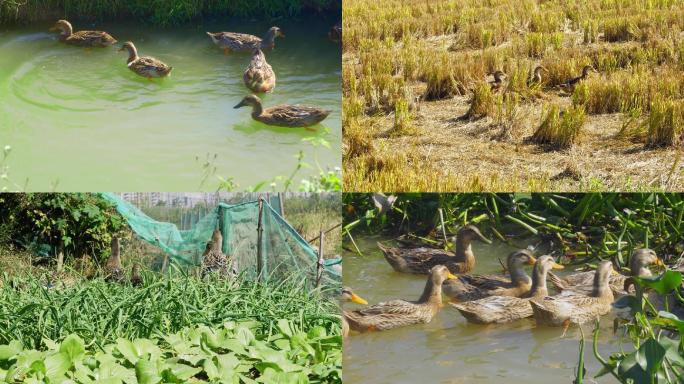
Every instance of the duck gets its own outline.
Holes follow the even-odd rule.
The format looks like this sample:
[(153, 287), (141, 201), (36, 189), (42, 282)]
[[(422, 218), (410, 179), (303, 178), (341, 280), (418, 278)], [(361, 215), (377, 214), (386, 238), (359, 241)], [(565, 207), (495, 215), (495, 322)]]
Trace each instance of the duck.
[(237, 109), (246, 106), (252, 106), (252, 118), (265, 124), (274, 126), (289, 127), (309, 127), (317, 124), (324, 120), (332, 111), (311, 106), (299, 105), (280, 105), (264, 109), (260, 98), (255, 95), (247, 95), (244, 99), (233, 108)]
[(531, 77), (528, 81), (528, 86), (539, 85), (542, 83), (542, 72), (547, 72), (548, 74), (548, 70), (545, 67), (541, 66), (536, 66)]
[(590, 65), (586, 65), (583, 67), (582, 74), (580, 76), (570, 79), (564, 83), (560, 85), (560, 87), (569, 91), (574, 89), (575, 86), (580, 82), (587, 78), (590, 72), (598, 72)]
[(458, 230), (456, 237), (452, 240), (455, 244), (455, 253), (450, 252), (438, 249), (423, 247), (413, 248), (395, 248), (386, 246), (379, 242), (377, 244), (387, 261), (393, 268), (397, 272), (421, 274), (428, 274), (434, 265), (444, 265), (449, 269), (451, 273), (458, 274), (468, 273), (474, 269), (475, 265), (475, 257), (471, 246), (471, 242), (476, 239), (486, 243), (491, 244), (491, 240), (484, 237), (477, 227), (473, 225), (467, 225)]
[(419, 299), (415, 301), (395, 300), (380, 303), (358, 310), (345, 312), (343, 315), (351, 330), (359, 332), (382, 331), (400, 327), (423, 323), (429, 323), (443, 306), (442, 297), (442, 283), (446, 280), (456, 278), (445, 265), (437, 265), (432, 267), (423, 292)]
[(444, 283), (443, 288), (443, 293), (453, 301), (463, 302), (475, 300), (494, 295), (499, 296), (510, 296), (519, 297), (529, 292), (532, 284), (532, 280), (525, 272), (524, 265), (534, 265), (536, 260), (531, 251), (525, 249), (515, 251), (509, 254), (507, 258), (507, 269), (510, 274), (510, 281), (505, 275), (458, 275), (456, 279), (450, 280)]
[[(367, 305), (368, 303), (367, 301), (354, 293), (351, 288), (347, 287), (343, 287), (341, 295), (342, 302), (353, 302), (357, 304), (363, 305)], [(350, 332), (349, 325), (346, 319), (345, 315), (346, 311), (343, 310), (342, 323), (342, 336), (347, 337)]]
[(490, 82), (489, 82), (491, 86), (490, 90), (493, 92), (496, 92), (503, 88), (504, 83), (504, 79), (507, 75), (502, 71), (498, 70), (493, 73), (492, 74), (494, 78), (494, 81)]
[(139, 75), (149, 79), (154, 78), (160, 78), (169, 76), (173, 68), (155, 58), (147, 56), (139, 57), (135, 45), (129, 41), (123, 44), (119, 51), (127, 50), (129, 55), (127, 61), (127, 65), (129, 69)]
[(125, 273), (122, 266), (120, 252), (120, 239), (116, 236), (112, 238), (110, 246), (111, 248), (111, 253), (108, 259), (105, 264), (104, 268), (105, 276), (105, 280), (109, 282), (120, 282), (124, 281), (125, 277)]
[(330, 41), (337, 43), (341, 43), (342, 39), (342, 24), (341, 20), (332, 27), (331, 28), (328, 34)]
[(276, 76), (271, 66), (267, 62), (263, 51), (257, 48), (254, 51), (249, 65), (243, 75), (243, 80), (246, 87), (256, 93), (270, 92), (275, 88), (276, 82)]
[(594, 279), (591, 292), (567, 290), (556, 296), (546, 296), (530, 300), (534, 317), (538, 325), (563, 326), (563, 337), (571, 323), (579, 325), (596, 319), (610, 312), (615, 297), (609, 285), (610, 274), (615, 272), (611, 262), (606, 260), (599, 263), (594, 274)]
[[(649, 266), (653, 265), (665, 267), (663, 262), (652, 249), (644, 248), (634, 250), (629, 260), (630, 272), (630, 276), (648, 277), (652, 276)], [(562, 278), (552, 273), (549, 273), (549, 279), (551, 283), (558, 291), (583, 289), (590, 292), (594, 278), (594, 271), (587, 271), (569, 275)], [(609, 285), (613, 293), (617, 297), (627, 294), (624, 288), (627, 276), (616, 273), (610, 275)]]
[(229, 32), (220, 32), (214, 33), (210, 32), (206, 32), (213, 42), (213, 43), (222, 48), (225, 55), (233, 51), (239, 52), (244, 51), (252, 51), (256, 49), (266, 50), (267, 49), (275, 49), (275, 37), (286, 37), (279, 27), (274, 26), (269, 29), (263, 38), (248, 34)]
[(215, 229), (212, 234), (212, 237), (207, 244), (205, 251), (202, 258), (201, 268), (202, 272), (200, 276), (204, 277), (215, 273), (222, 277), (227, 277), (233, 272), (230, 267), (230, 263), (227, 256), (222, 252), (223, 238), (220, 229)]
[(130, 281), (131, 285), (135, 287), (139, 287), (143, 285), (143, 280), (140, 274), (140, 265), (136, 263), (132, 266), (131, 272), (131, 276)]
[(562, 265), (556, 263), (552, 257), (547, 254), (538, 258), (533, 268), (531, 289), (527, 293), (521, 297), (496, 295), (487, 297), (473, 301), (460, 303), (450, 303), (451, 306), (455, 308), (465, 317), (468, 322), (479, 324), (506, 323), (533, 316), (533, 311), (529, 300), (548, 296), (548, 291), (546, 281), (546, 277), (549, 270), (554, 269), (564, 269)]
[(82, 31), (74, 32), (71, 23), (66, 20), (58, 20), (50, 30), (51, 32), (60, 31), (59, 40), (67, 44), (85, 47), (107, 47), (114, 44), (118, 41), (108, 33), (101, 31)]

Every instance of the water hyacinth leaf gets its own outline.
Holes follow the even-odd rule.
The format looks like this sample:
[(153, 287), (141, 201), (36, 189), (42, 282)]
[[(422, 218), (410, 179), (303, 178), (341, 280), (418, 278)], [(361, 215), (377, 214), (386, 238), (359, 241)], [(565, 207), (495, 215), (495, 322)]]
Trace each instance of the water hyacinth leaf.
[(659, 340), (660, 345), (665, 349), (665, 356), (673, 365), (677, 365), (684, 368), (684, 356), (680, 353), (679, 348), (679, 341), (671, 339), (666, 336), (661, 336)]
[(283, 334), (288, 337), (292, 337), (293, 333), (290, 322), (285, 319), (279, 319), (277, 323), (277, 327), (279, 331)]
[(0, 362), (3, 361), (9, 360), (13, 358), (21, 352), (23, 348), (20, 342), (16, 340), (12, 340), (8, 345), (0, 345)]
[(659, 344), (657, 340), (653, 338), (650, 338), (643, 343), (637, 352), (637, 359), (642, 367), (644, 367), (644, 361), (645, 365), (646, 371), (650, 377), (654, 377), (660, 369), (666, 353), (665, 348)]
[(81, 359), (85, 353), (85, 347), (84, 343), (82, 339), (76, 335), (71, 334), (61, 344), (59, 350), (60, 352), (65, 354), (69, 358), (72, 365)]
[(282, 372), (276, 371), (272, 369), (267, 369), (262, 376), (257, 379), (257, 382), (273, 384), (308, 384), (309, 382), (308, 378), (305, 374), (301, 373), (293, 372)]
[(215, 380), (220, 379), (220, 375), (219, 370), (215, 363), (214, 363), (212, 359), (205, 359), (203, 362), (203, 369), (209, 380)]
[(654, 289), (657, 292), (662, 295), (668, 294), (682, 285), (682, 276), (681, 272), (669, 270), (659, 276), (654, 278), (640, 277), (634, 277), (634, 280), (638, 282), (641, 286)]
[[(618, 363), (617, 368), (617, 372), (619, 376), (628, 379), (632, 379), (636, 383), (647, 383), (651, 381), (647, 372), (637, 360), (637, 354), (638, 353), (634, 352), (627, 355)], [(644, 358), (643, 364), (645, 367), (646, 361)]]
[(162, 378), (159, 373), (159, 370), (156, 363), (152, 361), (141, 359), (139, 359), (135, 366), (136, 377), (139, 384), (155, 384), (161, 382)]
[(170, 364), (164, 372), (165, 381), (176, 381), (185, 382), (189, 379), (197, 374), (202, 371), (202, 369), (182, 364), (174, 363), (175, 364)]
[(62, 377), (72, 366), (71, 358), (66, 353), (58, 352), (47, 356), (44, 361), (45, 375), (49, 378), (54, 382), (62, 382), (54, 379)]
[(123, 356), (129, 362), (134, 365), (138, 362), (139, 358), (135, 347), (132, 342), (126, 339), (121, 338), (117, 340), (117, 349)]

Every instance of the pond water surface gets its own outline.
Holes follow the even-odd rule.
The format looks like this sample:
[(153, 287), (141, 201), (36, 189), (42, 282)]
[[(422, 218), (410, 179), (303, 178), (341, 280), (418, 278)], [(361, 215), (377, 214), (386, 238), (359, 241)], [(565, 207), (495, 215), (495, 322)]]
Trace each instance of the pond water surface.
[[(53, 21), (18, 28), (0, 27), (0, 148), (10, 144), (12, 150), (7, 160), (11, 180), (31, 190), (99, 191), (148, 191), (215, 190), (219, 177), (233, 177), (240, 189), (292, 173), (297, 165), (296, 154), (304, 150), (304, 161), (313, 166), (300, 172), (295, 180), (341, 165), (341, 71), (340, 46), (327, 40), (327, 31), (335, 21), (309, 17), (295, 20), (263, 21), (213, 21), (173, 28), (160, 28), (130, 23), (74, 24), (74, 30), (91, 29), (106, 30), (119, 40), (115, 47), (88, 50), (58, 43), (56, 35), (47, 32)], [(238, 31), (262, 36), (271, 25), (280, 26), (287, 37), (276, 40), (276, 49), (265, 54), (278, 79), (275, 91), (262, 97), (266, 107), (284, 103), (313, 105), (334, 111), (314, 132), (305, 129), (275, 128), (253, 121), (248, 108), (232, 109), (249, 92), (242, 83), (242, 74), (249, 62), (250, 54), (224, 54), (212, 44), (205, 31)], [(171, 78), (149, 81), (126, 69), (126, 53), (116, 51), (125, 40), (134, 41), (141, 55), (153, 56), (174, 67)], [(330, 147), (312, 145), (308, 138), (324, 139)]]
[[(466, 383), (470, 384), (521, 383), (531, 384), (572, 383), (578, 358), (580, 332), (577, 328), (570, 328), (565, 338), (561, 338), (562, 328), (536, 327), (532, 319), (503, 325), (475, 325), (467, 323), (458, 311), (447, 305), (429, 324), (412, 326), (385, 331), (351, 335), (344, 343), (344, 384), (437, 383)], [(390, 267), (375, 244), (379, 237), (355, 238), (364, 256), (348, 252), (344, 253), (344, 283), (372, 304), (392, 299), (416, 300), (424, 288), (426, 276), (397, 273)], [(514, 248), (496, 242), (492, 245), (474, 243), (473, 247), (477, 260), (475, 273), (499, 273), (501, 269), (498, 259), (504, 260)], [(613, 316), (609, 315), (602, 318), (599, 352), (605, 357), (621, 348), (617, 337), (612, 334)], [(592, 323), (583, 327), (586, 339), (585, 358), (589, 379), (601, 368), (591, 352)], [(604, 376), (597, 379), (597, 383), (617, 383), (612, 377)], [(356, 304), (345, 304), (346, 309), (356, 308)]]

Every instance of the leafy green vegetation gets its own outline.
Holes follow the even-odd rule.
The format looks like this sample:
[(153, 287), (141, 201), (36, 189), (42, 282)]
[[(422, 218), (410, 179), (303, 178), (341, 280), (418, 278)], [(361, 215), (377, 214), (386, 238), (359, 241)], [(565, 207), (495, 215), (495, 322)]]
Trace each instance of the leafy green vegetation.
[(183, 0), (161, 1), (101, 1), (79, 0), (11, 0), (0, 2), (0, 23), (7, 22), (27, 22), (39, 20), (56, 15), (66, 17), (98, 19), (130, 17), (158, 25), (166, 25), (183, 23), (206, 15), (229, 15), (242, 17), (295, 15), (306, 10), (322, 10), (326, 9), (340, 11), (342, 3), (337, 0), (271, 0), (251, 1), (247, 0), (229, 1), (208, 0), (204, 1)]
[(357, 231), (375, 233), (386, 231), (393, 233), (405, 233), (425, 239), (429, 237), (440, 238), (441, 229), (438, 208), (442, 208), (447, 233), (455, 233), (457, 228), (467, 223), (476, 224), (501, 240), (508, 242), (534, 235), (554, 242), (554, 246), (572, 263), (592, 262), (596, 257), (612, 257), (618, 265), (625, 265), (626, 259), (636, 247), (650, 247), (661, 255), (681, 255), (684, 248), (680, 235), (684, 229), (684, 196), (678, 194), (656, 193), (520, 194), (511, 193), (499, 194), (490, 193), (458, 194), (410, 193), (400, 194), (391, 211), (379, 216), (369, 194), (343, 194), (345, 233)]
[(256, 383), (324, 383), (341, 382), (341, 336), (329, 335), (325, 328), (318, 326), (306, 332), (290, 321), (280, 319), (268, 333), (262, 331), (258, 322), (228, 322), (216, 327), (199, 326), (186, 328), (172, 334), (156, 335), (149, 339), (132, 339), (118, 338), (115, 342), (104, 345), (88, 345), (77, 334), (68, 335), (60, 344), (47, 340), (48, 348), (42, 352), (23, 347), (20, 341), (12, 341), (0, 347), (0, 378), (5, 382), (22, 382), (33, 383), (44, 382), (59, 383), (69, 381), (79, 383), (183, 383), (187, 382)]
[[(611, 354), (607, 359), (598, 352), (598, 343), (599, 329), (597, 325), (594, 331), (593, 354), (603, 367), (594, 377), (599, 377), (610, 374), (621, 383), (679, 383), (684, 373), (684, 344), (680, 334), (684, 329), (684, 320), (670, 311), (681, 313), (682, 306), (684, 302), (679, 291), (682, 283), (682, 272), (670, 270), (655, 278), (634, 278), (636, 292), (634, 296), (624, 296), (613, 305), (618, 308), (629, 308), (631, 317), (618, 327), (631, 342), (633, 348), (629, 351), (622, 350)], [(656, 309), (664, 306), (664, 310)], [(581, 353), (579, 359), (584, 359)]]

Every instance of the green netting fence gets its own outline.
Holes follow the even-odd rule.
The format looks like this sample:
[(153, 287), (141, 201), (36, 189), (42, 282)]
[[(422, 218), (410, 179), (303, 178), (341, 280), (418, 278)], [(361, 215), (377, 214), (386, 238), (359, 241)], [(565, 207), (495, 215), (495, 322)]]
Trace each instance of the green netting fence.
[[(312, 284), (316, 281), (318, 270), (318, 255), (316, 250), (291, 227), (283, 218), (266, 200), (245, 202), (237, 204), (220, 203), (187, 229), (181, 230), (173, 223), (158, 221), (150, 217), (141, 210), (116, 194), (103, 192), (103, 197), (115, 205), (116, 209), (127, 221), (130, 227), (139, 238), (159, 248), (179, 265), (191, 267), (200, 265), (203, 251), (214, 229), (219, 227), (223, 235), (223, 252), (235, 258), (239, 272), (247, 277), (256, 278), (260, 267), (262, 278), (282, 278), (303, 273)], [(324, 259), (321, 279), (322, 285), (339, 285), (341, 281), (341, 273), (333, 266), (340, 263), (340, 259)], [(259, 221), (261, 217), (261, 237), (259, 233)]]

